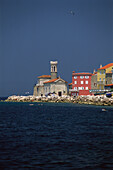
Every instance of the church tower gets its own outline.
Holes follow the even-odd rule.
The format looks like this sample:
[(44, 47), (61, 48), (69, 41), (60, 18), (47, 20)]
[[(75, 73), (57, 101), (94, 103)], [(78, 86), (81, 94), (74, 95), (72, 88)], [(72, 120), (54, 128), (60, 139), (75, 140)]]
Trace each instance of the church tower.
[(57, 66), (58, 62), (56, 61), (50, 61), (51, 67), (51, 79), (56, 79), (57, 77)]

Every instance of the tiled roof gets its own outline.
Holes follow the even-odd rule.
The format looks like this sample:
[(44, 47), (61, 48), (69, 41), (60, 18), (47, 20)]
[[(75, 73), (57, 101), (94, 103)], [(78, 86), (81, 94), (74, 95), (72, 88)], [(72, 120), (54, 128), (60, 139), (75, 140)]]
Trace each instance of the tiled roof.
[(108, 85), (104, 85), (107, 86), (113, 86), (113, 84), (106, 84)]
[(97, 72), (96, 72), (92, 74), (92, 76), (97, 74)]
[(72, 85), (72, 83), (67, 84), (70, 85)]
[(84, 72), (80, 73), (73, 73), (73, 75), (92, 75), (92, 73), (87, 73)]
[(41, 76), (37, 77), (39, 78), (51, 78), (51, 76), (49, 75), (43, 75)]
[(98, 69), (98, 70), (105, 69), (109, 68), (109, 67), (113, 66), (113, 63), (109, 63), (111, 64), (108, 64)]
[(58, 80), (58, 78), (54, 79), (52, 79), (48, 81), (44, 82), (44, 84), (49, 83), (56, 82), (54, 81)]

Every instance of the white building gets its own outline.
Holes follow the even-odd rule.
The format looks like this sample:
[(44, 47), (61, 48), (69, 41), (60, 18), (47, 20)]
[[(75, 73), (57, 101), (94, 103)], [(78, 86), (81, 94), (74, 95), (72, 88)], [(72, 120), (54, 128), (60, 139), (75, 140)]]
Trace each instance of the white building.
[(51, 75), (43, 75), (38, 77), (38, 81), (36, 85), (34, 86), (34, 90), (33, 95), (36, 96), (46, 96), (52, 94), (57, 94), (58, 96), (67, 95), (67, 82), (59, 77), (57, 77), (57, 66), (58, 62), (56, 61), (50, 61), (51, 67)]

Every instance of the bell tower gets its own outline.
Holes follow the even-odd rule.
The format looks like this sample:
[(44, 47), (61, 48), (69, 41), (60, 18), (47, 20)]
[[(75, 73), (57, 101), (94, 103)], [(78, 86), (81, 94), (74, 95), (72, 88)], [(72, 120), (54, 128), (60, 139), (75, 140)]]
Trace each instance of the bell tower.
[(51, 67), (51, 79), (56, 79), (57, 77), (57, 66), (58, 62), (56, 61), (50, 61)]

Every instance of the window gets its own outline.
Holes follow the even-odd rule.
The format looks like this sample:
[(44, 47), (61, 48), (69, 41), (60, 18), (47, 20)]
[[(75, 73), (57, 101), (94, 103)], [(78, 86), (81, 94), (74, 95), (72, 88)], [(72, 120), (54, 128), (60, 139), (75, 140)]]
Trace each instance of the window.
[(85, 78), (83, 77), (85, 76), (80, 76), (81, 79)]
[(105, 81), (105, 78), (103, 78), (103, 81)]
[(53, 70), (55, 73), (55, 66), (52, 68), (54, 68)]
[(85, 81), (86, 84), (88, 84), (88, 81)]
[(100, 74), (101, 76), (101, 72), (100, 70)]
[(74, 87), (74, 90), (77, 90), (77, 87)]
[(85, 76), (86, 79), (89, 79), (89, 76)]
[(94, 83), (95, 88), (97, 85), (97, 83)]
[(88, 90), (88, 87), (86, 87), (86, 90)]
[(81, 84), (83, 84), (83, 81), (81, 81)]
[(74, 79), (77, 79), (77, 76), (74, 76)]
[(84, 90), (84, 87), (78, 87), (79, 90)]
[(101, 81), (101, 77), (99, 80)]
[(73, 82), (76, 84), (77, 84), (77, 81)]

